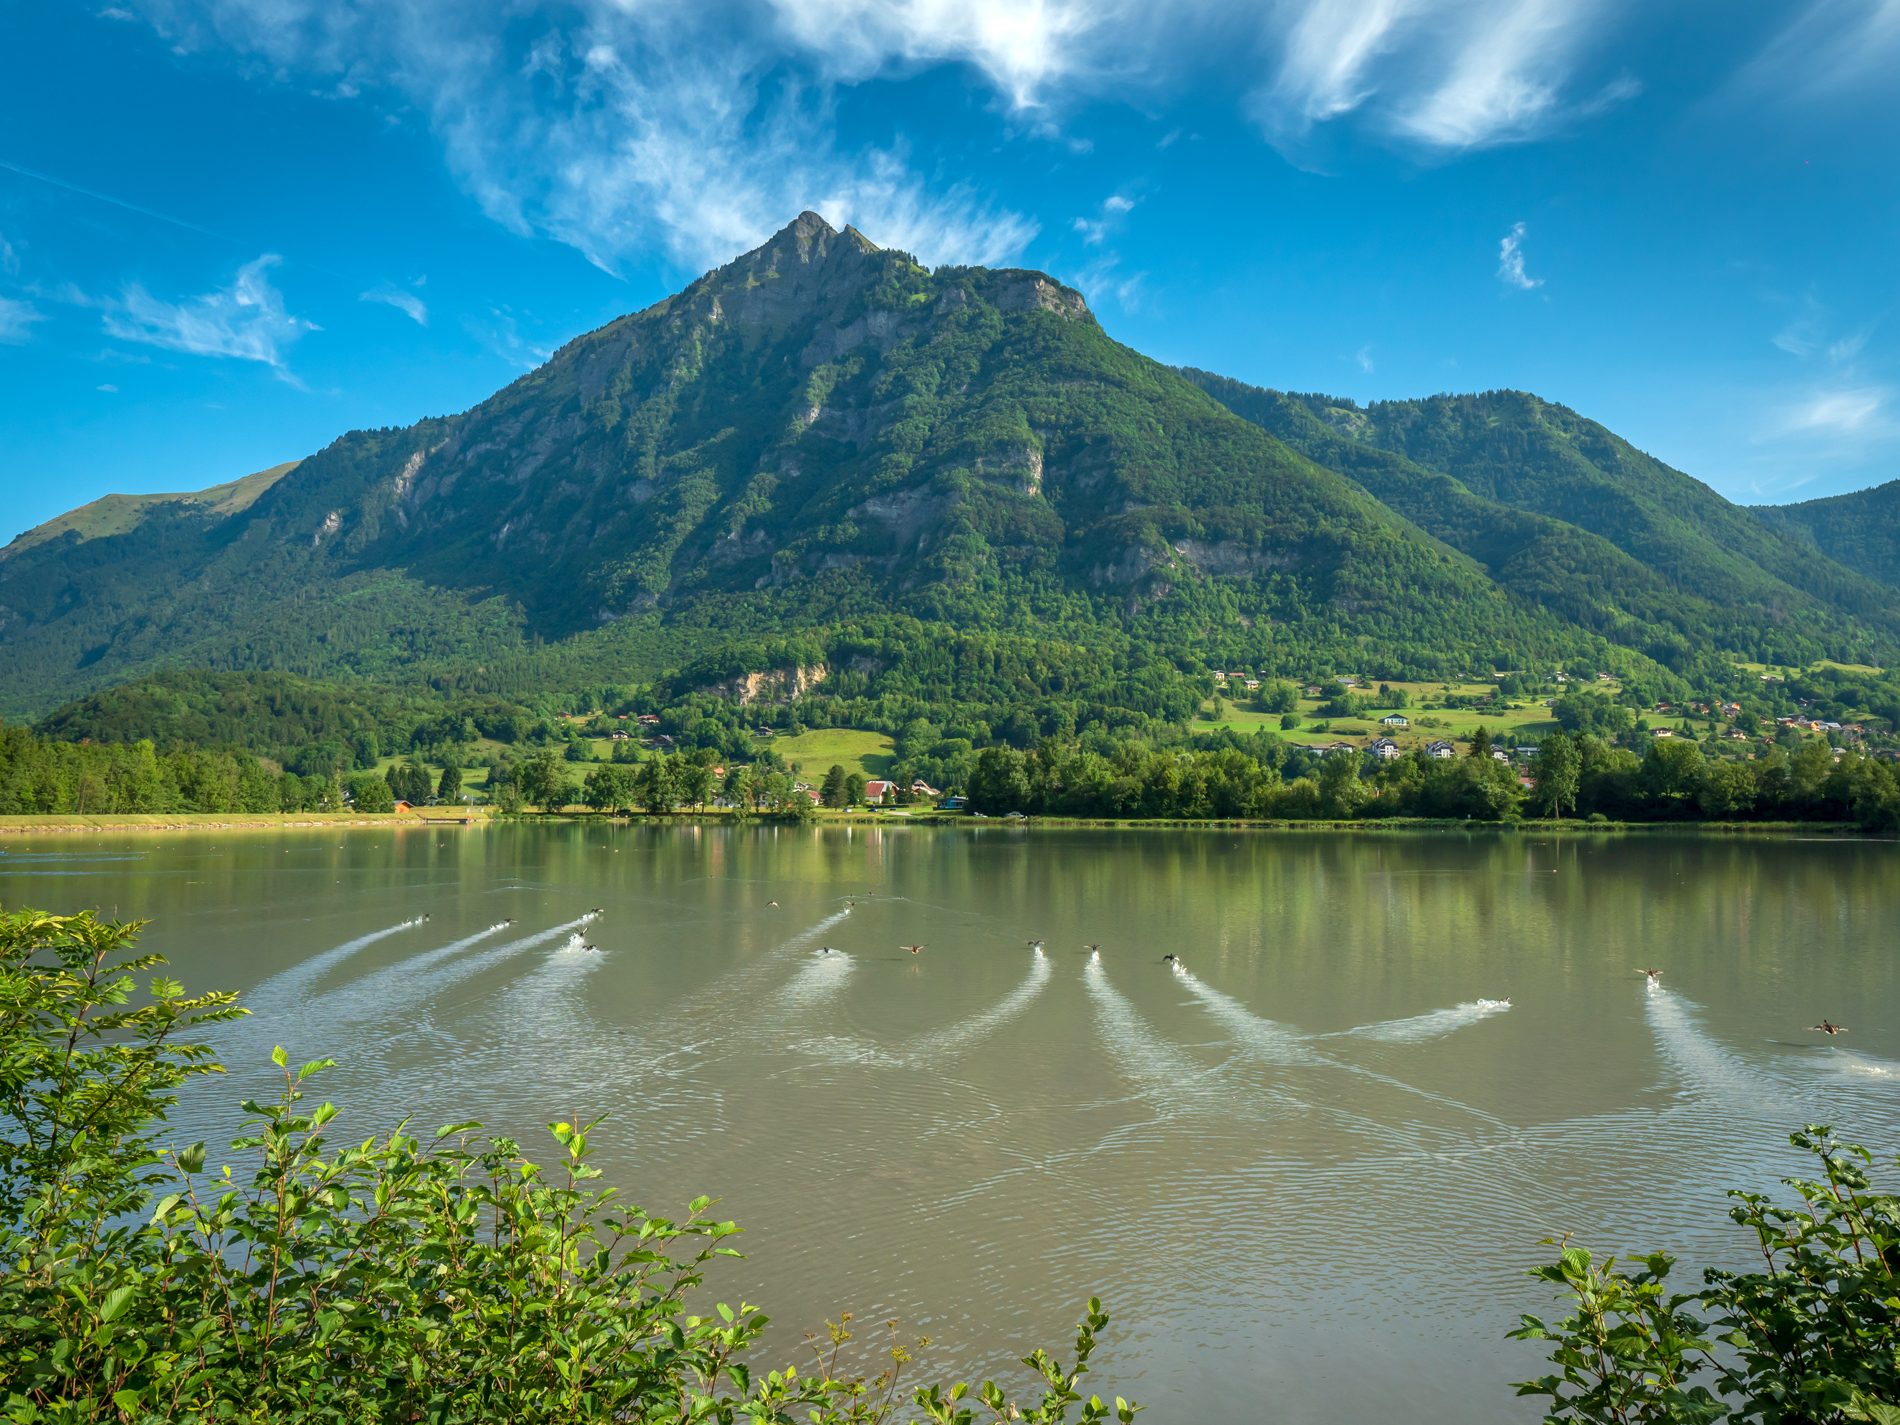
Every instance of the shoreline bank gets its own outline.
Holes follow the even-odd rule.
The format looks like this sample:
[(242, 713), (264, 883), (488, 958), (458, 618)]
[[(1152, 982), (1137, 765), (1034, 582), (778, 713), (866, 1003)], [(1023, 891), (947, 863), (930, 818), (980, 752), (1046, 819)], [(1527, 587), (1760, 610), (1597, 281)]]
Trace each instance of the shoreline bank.
[(473, 830), (506, 826), (689, 827), (746, 825), (832, 827), (951, 827), (1023, 834), (1039, 830), (1135, 830), (1159, 832), (1186, 830), (1299, 834), (1304, 832), (1551, 834), (1643, 834), (1687, 831), (1716, 836), (1803, 835), (1848, 839), (1882, 839), (1850, 823), (1677, 821), (1660, 822), (1523, 820), (1512, 822), (1416, 819), (1284, 820), (1092, 818), (1036, 817), (1021, 821), (954, 814), (895, 815), (866, 812), (821, 814), (816, 820), (796, 824), (760, 817), (737, 823), (730, 813), (713, 811), (621, 816), (569, 812), (504, 816), (481, 810), (471, 815), (319, 813), (203, 813), (0, 816), (0, 839), (32, 835), (85, 835), (121, 832), (234, 832), (314, 829), (395, 830), (414, 828)]

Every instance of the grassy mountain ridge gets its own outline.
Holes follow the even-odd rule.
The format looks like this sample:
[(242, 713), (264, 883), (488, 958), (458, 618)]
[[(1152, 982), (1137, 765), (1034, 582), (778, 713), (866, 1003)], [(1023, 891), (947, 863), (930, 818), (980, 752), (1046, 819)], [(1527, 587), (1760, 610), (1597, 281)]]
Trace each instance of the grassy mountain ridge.
[(1864, 490), (1785, 505), (1753, 507), (1762, 520), (1807, 542), (1823, 556), (1890, 587), (1900, 587), (1900, 479)]

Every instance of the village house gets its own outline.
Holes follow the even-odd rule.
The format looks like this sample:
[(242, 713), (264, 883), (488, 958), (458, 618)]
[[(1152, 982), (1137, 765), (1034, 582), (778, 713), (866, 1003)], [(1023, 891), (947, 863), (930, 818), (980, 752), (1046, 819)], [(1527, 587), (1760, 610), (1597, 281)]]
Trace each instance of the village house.
[(864, 801), (871, 805), (882, 805), (885, 801), (896, 789), (895, 783), (885, 779), (875, 779), (866, 782), (864, 788)]
[(1437, 760), (1445, 760), (1452, 759), (1456, 755), (1454, 745), (1447, 741), (1440, 740), (1429, 743), (1425, 750), (1428, 757)]
[(1380, 725), (1395, 728), (1409, 728), (1409, 719), (1402, 714), (1392, 713), (1380, 718)]
[(1389, 738), (1380, 738), (1373, 742), (1368, 749), (1373, 756), (1381, 760), (1394, 760), (1402, 754), (1397, 743)]
[(941, 795), (940, 791), (921, 778), (915, 778), (912, 783), (910, 789), (913, 796), (932, 798)]
[(1261, 680), (1253, 677), (1249, 677), (1244, 680), (1243, 686), (1249, 691), (1257, 691), (1261, 685)]
[(648, 713), (639, 715), (637, 720), (640, 725), (645, 726), (658, 726), (661, 721), (660, 715)]
[(1665, 739), (1674, 738), (1676, 734), (1675, 728), (1670, 727), (1657, 727), (1652, 730), (1652, 737), (1659, 739)]
[(1492, 760), (1502, 763), (1508, 764), (1510, 760), (1510, 756), (1505, 750), (1493, 748), (1489, 754)]

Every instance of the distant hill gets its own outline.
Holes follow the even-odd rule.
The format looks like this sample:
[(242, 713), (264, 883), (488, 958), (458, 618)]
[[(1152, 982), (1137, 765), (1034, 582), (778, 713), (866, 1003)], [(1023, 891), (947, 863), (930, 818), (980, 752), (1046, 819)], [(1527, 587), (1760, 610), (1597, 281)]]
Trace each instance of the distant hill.
[(196, 496), (94, 503), (0, 550), (0, 714), (37, 714), (82, 694), (176, 667), (370, 679), (446, 693), (526, 695), (536, 687), (663, 681), (674, 691), (729, 688), (770, 667), (824, 668), (826, 694), (861, 709), (959, 705), (976, 718), (1038, 700), (1044, 726), (1187, 716), (1207, 665), (1299, 672), (1327, 665), (1390, 678), (1569, 663), (1636, 673), (1712, 656), (1891, 663), (1900, 634), (1892, 593), (1564, 409), (1513, 392), (1372, 406), (1268, 392), (1162, 366), (1107, 337), (1079, 294), (1040, 272), (922, 265), (806, 213), (768, 242), (663, 301), (569, 342), (544, 365), (464, 414), (351, 434), (292, 466)]
[(1814, 548), (1827, 558), (1891, 587), (1900, 587), (1900, 479), (1866, 490), (1787, 505), (1756, 507), (1755, 513), (1772, 526), (1812, 541)]
[(290, 473), (301, 462), (293, 460), (201, 491), (183, 493), (109, 494), (22, 533), (0, 551), (0, 561), (70, 534), (75, 542), (124, 534), (137, 527), (147, 516), (162, 509), (216, 519), (243, 511), (277, 480)]
[(1598, 424), (1524, 392), (1503, 392), (1357, 405), (1343, 398), (1267, 391), (1196, 370), (1187, 374), (1224, 404), (1320, 462), (1350, 475), (1384, 502), (1482, 563), (1499, 583), (1578, 623), (1678, 668), (1700, 649), (1728, 651), (1771, 662), (1799, 663), (1814, 656), (1818, 643), (1869, 650), (1900, 637), (1900, 605), (1888, 589), (1788, 538), (1784, 530), (1629, 445)]

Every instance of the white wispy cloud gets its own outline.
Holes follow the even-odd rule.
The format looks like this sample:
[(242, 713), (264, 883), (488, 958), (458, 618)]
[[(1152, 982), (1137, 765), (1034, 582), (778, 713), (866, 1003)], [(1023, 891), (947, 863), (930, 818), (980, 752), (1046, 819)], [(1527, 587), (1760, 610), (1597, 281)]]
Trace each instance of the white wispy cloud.
[(1354, 357), (1355, 362), (1362, 372), (1369, 374), (1373, 373), (1375, 369), (1371, 346), (1367, 345), (1358, 349)]
[(1406, 143), (1438, 150), (1460, 150), (1533, 139), (1566, 120), (1589, 115), (1632, 96), (1639, 87), (1629, 76), (1618, 76), (1586, 93), (1574, 94), (1578, 74), (1604, 42), (1613, 0), (1284, 0), (1269, 11), (1270, 76), (1252, 95), (1251, 110), (1275, 143), (1298, 145), (1317, 126), (1358, 113), (1373, 128)]
[(1854, 102), (1872, 86), (1882, 86), (1891, 97), (1896, 66), (1900, 66), (1900, 0), (1808, 0), (1729, 85), (1731, 94), (1745, 95), (1751, 101)]
[(106, 334), (118, 339), (187, 353), (259, 362), (286, 376), (285, 351), (303, 335), (318, 328), (312, 323), (289, 313), (267, 274), (280, 260), (275, 254), (266, 254), (241, 267), (230, 285), (174, 302), (156, 297), (137, 284), (128, 286), (117, 300), (105, 304), (103, 323)]
[(0, 344), (22, 344), (29, 339), (31, 327), (43, 320), (45, 316), (29, 303), (0, 295)]
[(526, 0), (478, 0), (452, 7), (421, 0), (137, 0), (141, 10), (170, 41), (184, 49), (220, 49), (263, 60), (284, 77), (427, 115), (459, 180), (491, 217), (518, 232), (543, 234), (573, 246), (604, 269), (658, 248), (688, 267), (712, 266), (757, 243), (809, 207), (930, 261), (995, 262), (1015, 258), (1038, 230), (1033, 220), (993, 204), (967, 182), (928, 180), (911, 168), (901, 145), (848, 153), (837, 143), (831, 101), (835, 85), (908, 63), (967, 60), (1021, 105), (1033, 104), (1038, 85), (1066, 73), (1063, 43), (1101, 9), (1093, 0), (985, 0), (971, 7), (944, 0), (903, 0), (895, 5), (746, 0), (708, 6), (679, 0), (578, 0), (559, 8)]
[(1784, 408), (1773, 430), (1774, 435), (1816, 434), (1846, 436), (1873, 434), (1885, 427), (1884, 415), (1892, 401), (1893, 393), (1888, 387), (1870, 385), (1817, 391)]
[(0, 233), (0, 272), (12, 274), (19, 272), (19, 260), (18, 253), (4, 233)]
[(1543, 285), (1543, 279), (1529, 276), (1521, 246), (1527, 230), (1524, 222), (1520, 221), (1513, 224), (1500, 241), (1497, 277), (1508, 286), (1520, 290), (1530, 290)]
[(116, 384), (108, 383), (101, 383), (95, 387), (98, 392), (110, 394), (118, 394), (119, 388)]
[(1122, 218), (1134, 208), (1135, 200), (1123, 194), (1115, 194), (1104, 200), (1095, 217), (1078, 217), (1072, 222), (1073, 230), (1080, 234), (1085, 245), (1100, 245), (1117, 225)]
[(391, 286), (384, 286), (362, 292), (358, 300), (387, 305), (401, 312), (417, 324), (426, 327), (428, 323), (428, 309), (422, 300), (414, 293), (402, 288)]

